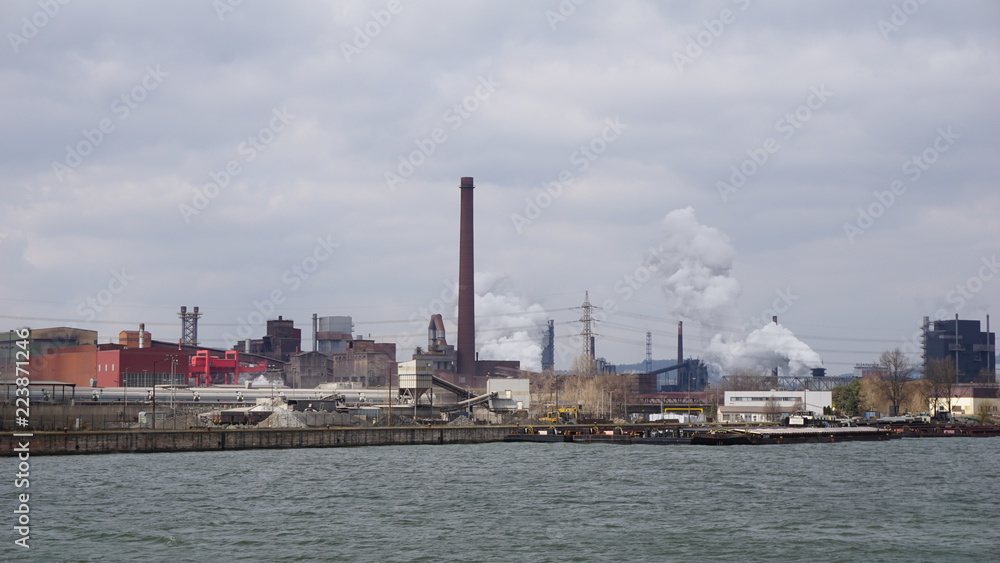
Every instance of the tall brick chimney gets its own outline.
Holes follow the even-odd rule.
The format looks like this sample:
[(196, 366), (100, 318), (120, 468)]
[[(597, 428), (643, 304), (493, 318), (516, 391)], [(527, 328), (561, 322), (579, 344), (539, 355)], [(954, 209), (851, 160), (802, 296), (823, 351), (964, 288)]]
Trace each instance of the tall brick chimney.
[(474, 186), (472, 177), (462, 177), (460, 185), (461, 199), (459, 276), (458, 285), (458, 305), (457, 368), (459, 375), (474, 376), (476, 372), (475, 325), (474, 252), (473, 212), (473, 192)]

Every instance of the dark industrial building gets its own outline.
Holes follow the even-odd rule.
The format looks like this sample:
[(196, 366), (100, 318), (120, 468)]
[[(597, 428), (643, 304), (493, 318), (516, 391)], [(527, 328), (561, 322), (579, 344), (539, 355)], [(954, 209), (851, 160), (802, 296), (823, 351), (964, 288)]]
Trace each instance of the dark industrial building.
[(293, 320), (287, 320), (280, 316), (275, 320), (266, 320), (266, 335), (260, 339), (253, 339), (246, 341), (239, 341), (234, 348), (235, 350), (263, 356), (288, 363), (292, 354), (297, 353), (301, 350), (301, 329), (295, 328)]
[(987, 330), (982, 332), (980, 320), (959, 320), (956, 315), (956, 319), (931, 321), (925, 316), (923, 321), (924, 343), (924, 369), (929, 361), (937, 359), (949, 359), (957, 364), (957, 383), (995, 383), (996, 377), (995, 334), (989, 331), (989, 319), (987, 315)]

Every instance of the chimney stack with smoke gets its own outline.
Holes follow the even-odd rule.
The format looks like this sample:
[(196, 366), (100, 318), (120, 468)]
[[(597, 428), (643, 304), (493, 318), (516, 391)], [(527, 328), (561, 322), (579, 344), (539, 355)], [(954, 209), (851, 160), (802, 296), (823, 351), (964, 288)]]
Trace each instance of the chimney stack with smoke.
[(677, 346), (677, 364), (680, 365), (683, 361), (683, 321), (678, 321)]

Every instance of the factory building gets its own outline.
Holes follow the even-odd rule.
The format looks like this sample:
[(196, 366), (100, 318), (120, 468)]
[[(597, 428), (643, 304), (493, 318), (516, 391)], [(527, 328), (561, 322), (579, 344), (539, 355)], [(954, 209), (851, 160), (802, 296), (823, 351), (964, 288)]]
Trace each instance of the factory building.
[(387, 386), (396, 373), (395, 350), (395, 343), (376, 343), (372, 340), (355, 339), (350, 341), (346, 353), (332, 356), (333, 367), (332, 376), (332, 382), (345, 382), (355, 383), (362, 387), (378, 387)]
[(958, 383), (970, 383), (975, 382), (992, 383), (996, 381), (995, 333), (989, 332), (989, 316), (985, 332), (981, 331), (980, 320), (959, 320), (956, 314), (956, 319), (930, 321), (928, 317), (923, 318), (924, 348), (924, 367), (926, 371), (929, 361), (937, 359), (948, 359), (956, 365)]
[(285, 371), (285, 383), (292, 388), (315, 388), (321, 384), (333, 381), (334, 367), (334, 360), (326, 354), (321, 352), (302, 352), (291, 355), (290, 362)]
[(303, 352), (292, 354), (288, 365), (285, 370), (285, 383), (292, 388), (314, 388), (324, 383), (348, 383), (355, 387), (384, 387), (396, 379), (395, 343), (377, 343), (371, 340), (356, 339), (345, 340), (347, 346), (344, 353), (329, 355), (323, 352)]
[[(97, 345), (98, 335), (97, 331), (65, 327), (55, 327), (31, 330), (30, 346), (27, 352), (31, 358), (40, 358), (57, 349), (87, 345)], [(22, 350), (16, 345), (19, 340), (15, 331), (8, 331), (0, 334), (0, 379), (13, 379), (15, 375), (16, 361), (23, 358), (17, 358), (17, 352)], [(33, 379), (44, 380), (44, 378), (36, 376), (33, 371)]]
[(278, 319), (266, 320), (266, 334), (260, 339), (240, 341), (234, 346), (234, 350), (262, 356), (287, 363), (293, 353), (301, 351), (301, 329), (295, 328), (293, 320), (287, 320), (279, 315)]
[(428, 342), (426, 350), (418, 347), (411, 358), (426, 363), (435, 374), (440, 373), (452, 374), (456, 372), (456, 354), (455, 347), (447, 343), (446, 334), (442, 316), (434, 313), (431, 318), (428, 327)]
[(32, 379), (70, 383), (80, 386), (116, 387), (134, 387), (171, 384), (187, 385), (189, 353), (174, 346), (170, 348), (151, 347), (141, 348), (130, 348), (124, 345), (108, 343), (58, 348), (43, 356), (33, 356), (31, 360)]
[(313, 318), (314, 325), (313, 338), (314, 345), (313, 350), (329, 356), (337, 354), (346, 354), (349, 343), (353, 338), (353, 321), (351, 316), (330, 316), (318, 317), (314, 313)]
[(800, 411), (810, 411), (816, 415), (821, 415), (832, 406), (832, 391), (807, 391), (769, 390), (771, 391), (724, 391), (724, 405), (718, 408), (721, 422), (774, 422)]
[(1000, 389), (993, 385), (958, 384), (951, 391), (953, 395), (949, 398), (940, 398), (928, 400), (929, 411), (933, 413), (950, 412), (954, 416), (985, 416), (996, 417), (1000, 416)]
[[(86, 387), (148, 387), (154, 385), (192, 385), (192, 357), (200, 354), (224, 361), (227, 351), (153, 340), (151, 334), (140, 325), (140, 331), (120, 331), (118, 343), (97, 344), (97, 332), (65, 327), (35, 329), (31, 331), (31, 354), (29, 369), (33, 380), (61, 382)], [(243, 353), (233, 357), (239, 364), (238, 373), (251, 378), (267, 369), (268, 363), (280, 366), (281, 362)], [(215, 371), (208, 369), (209, 376), (219, 375)]]
[(293, 327), (293, 321), (282, 318), (267, 321), (267, 333), (263, 338), (238, 342), (234, 349), (245, 350), (276, 359), (288, 358), (283, 373), (285, 383), (294, 388), (314, 388), (324, 383), (348, 383), (358, 387), (376, 387), (388, 385), (396, 377), (395, 343), (377, 343), (371, 340), (355, 339), (352, 333), (354, 327), (352, 316), (320, 316), (312, 314), (312, 351), (301, 352), (301, 330)]

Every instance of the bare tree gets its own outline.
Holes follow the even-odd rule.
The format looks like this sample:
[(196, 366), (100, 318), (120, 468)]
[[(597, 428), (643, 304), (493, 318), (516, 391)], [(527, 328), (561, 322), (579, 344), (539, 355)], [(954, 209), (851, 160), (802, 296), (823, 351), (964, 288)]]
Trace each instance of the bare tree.
[(928, 360), (925, 370), (921, 387), (922, 393), (930, 405), (933, 413), (937, 413), (943, 405), (947, 412), (951, 413), (953, 391), (957, 380), (954, 362), (947, 358)]
[(986, 368), (982, 368), (974, 379), (974, 383), (986, 384), (990, 384), (997, 383), (996, 377), (995, 373)]
[(774, 397), (769, 397), (765, 402), (763, 409), (763, 414), (767, 422), (775, 422), (779, 420), (782, 414), (780, 406)]
[(576, 357), (571, 363), (570, 370), (580, 375), (589, 376), (596, 376), (597, 374), (596, 362), (591, 358), (585, 354)]
[(890, 416), (898, 415), (901, 405), (908, 400), (911, 390), (909, 385), (914, 369), (914, 365), (905, 355), (899, 347), (889, 351), (885, 351), (880, 355), (878, 363), (884, 370), (882, 374), (878, 376), (876, 383), (876, 389), (879, 394), (890, 406)]

